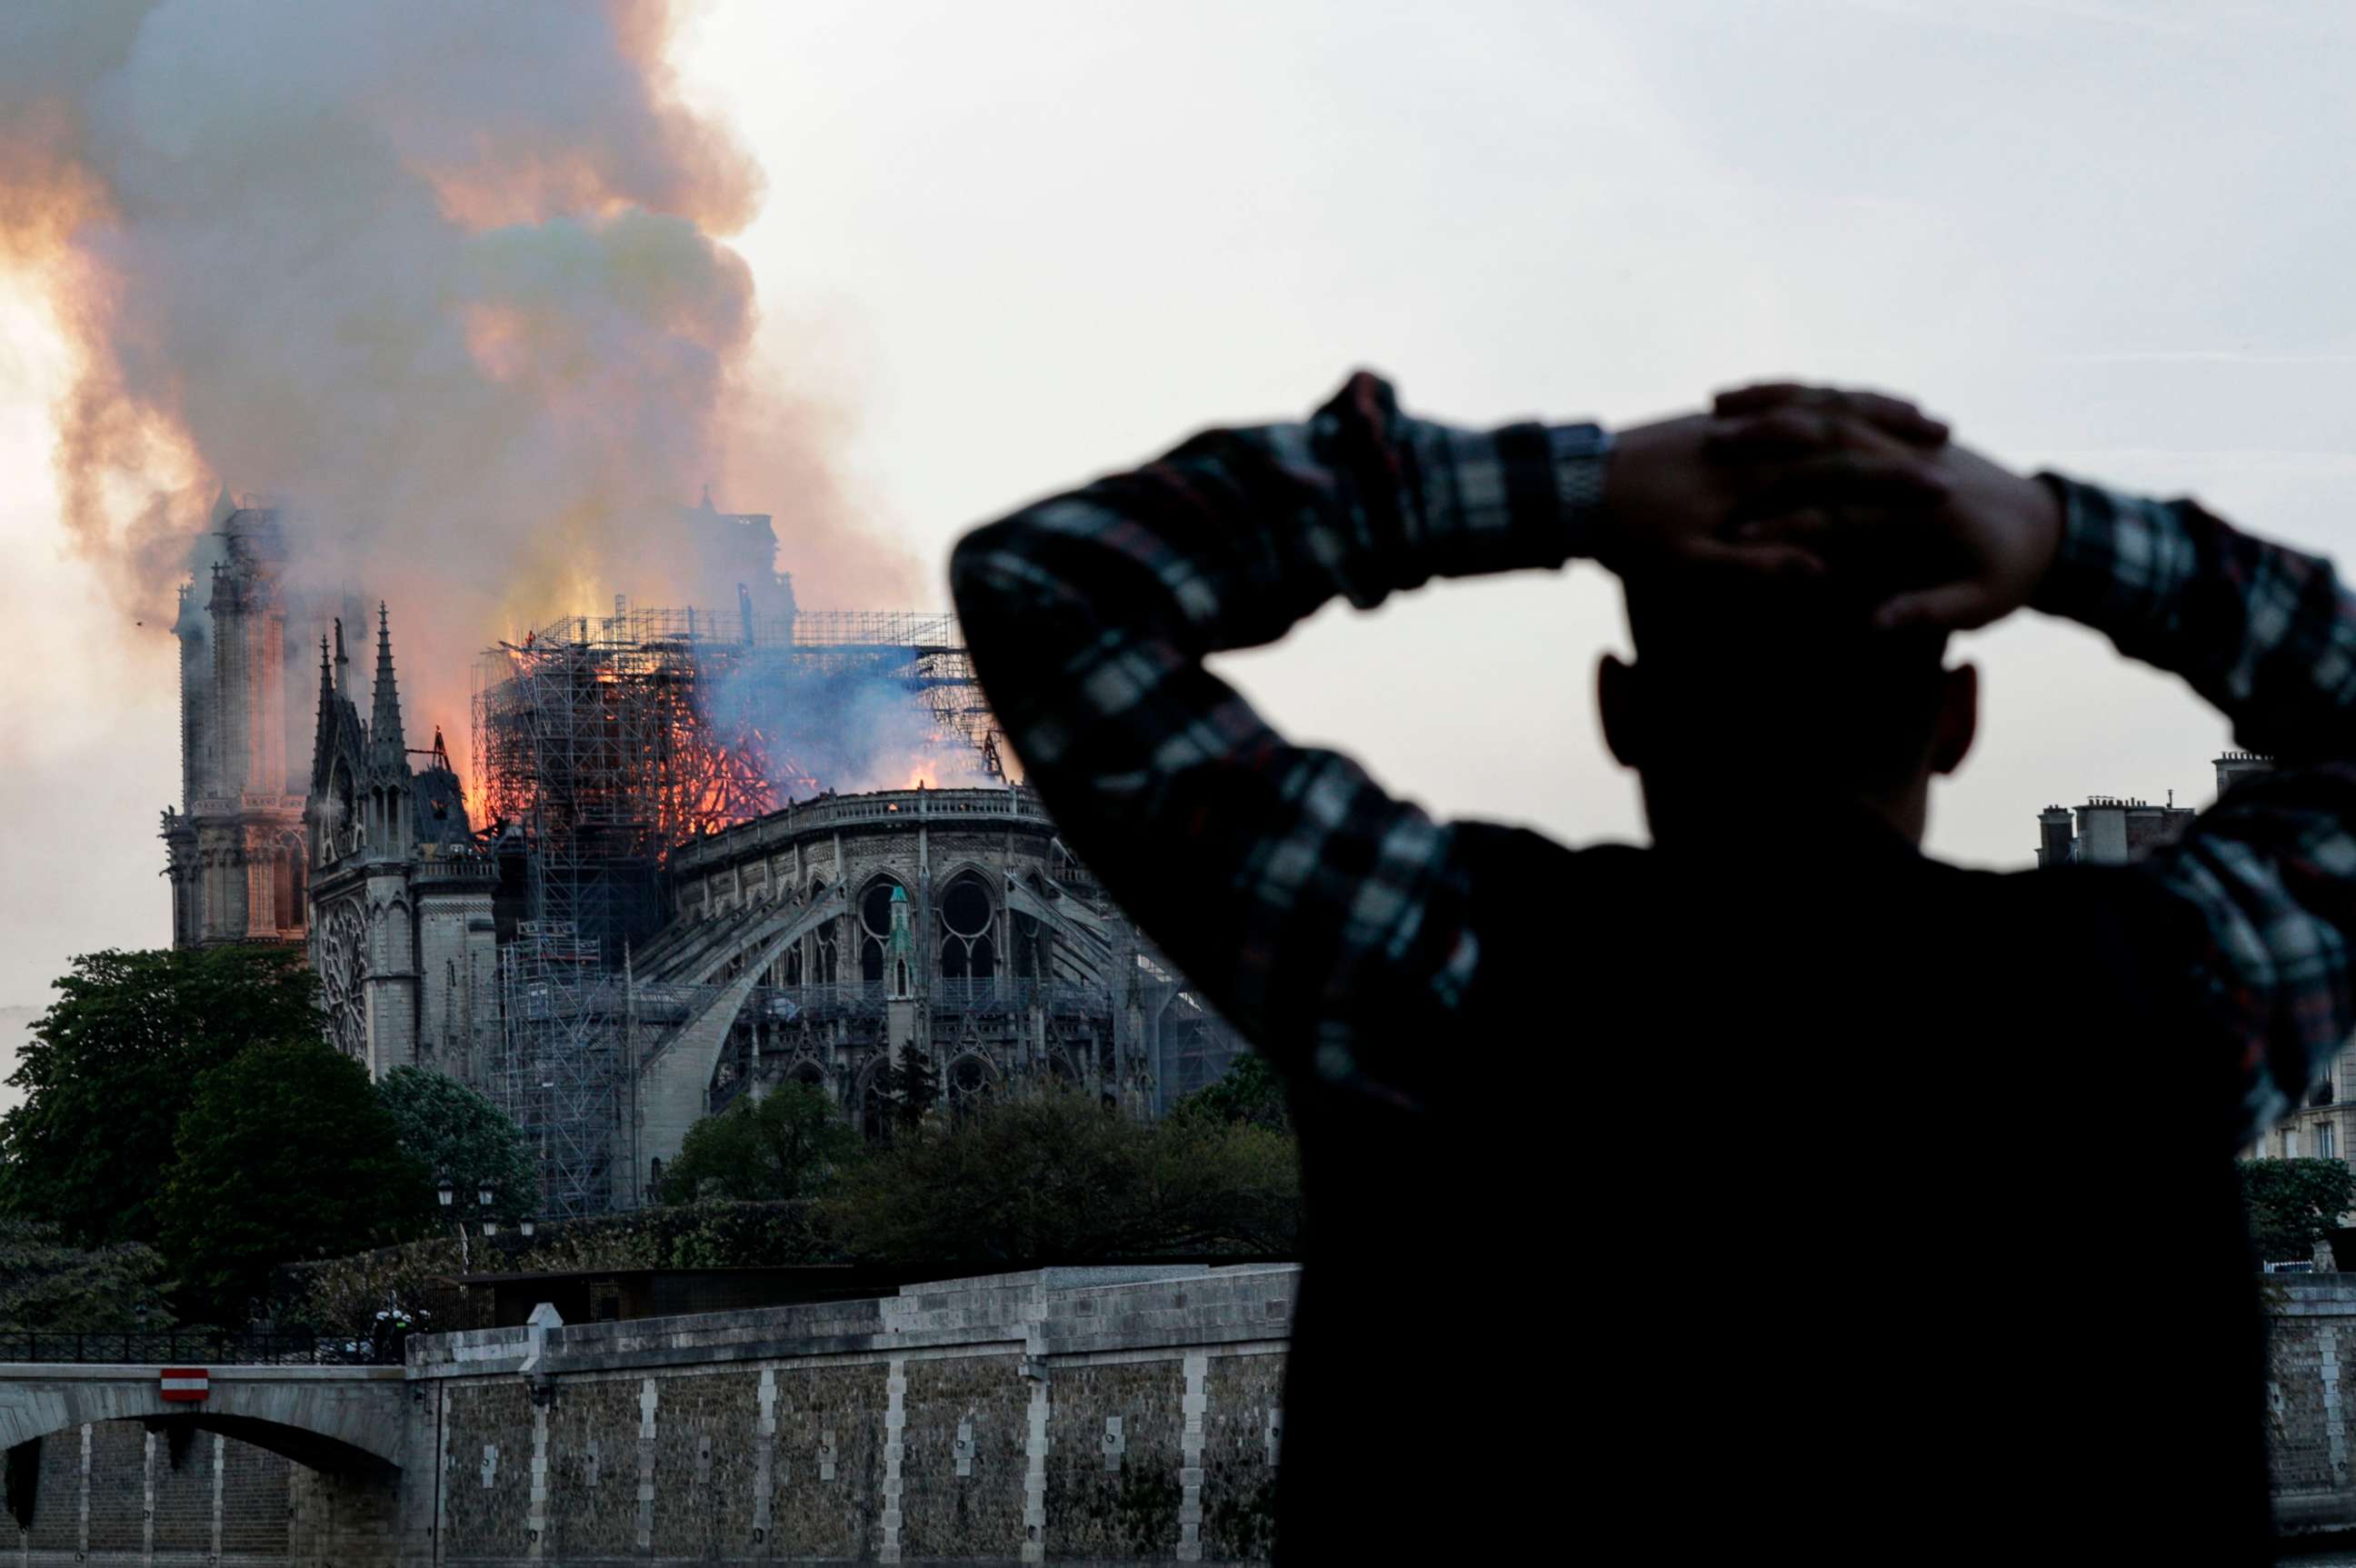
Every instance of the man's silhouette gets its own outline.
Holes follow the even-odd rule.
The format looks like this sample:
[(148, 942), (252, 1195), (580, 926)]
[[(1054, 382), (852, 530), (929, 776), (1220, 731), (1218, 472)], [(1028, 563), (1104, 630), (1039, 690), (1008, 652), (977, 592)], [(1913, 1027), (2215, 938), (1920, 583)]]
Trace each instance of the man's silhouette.
[[(1588, 1552), (1633, 1563), (1730, 1560), (1737, 1551), (1815, 1563), (2255, 1561), (2265, 1556), (2262, 1345), (2232, 1158), (2349, 1036), (2348, 929), (2356, 923), (2356, 618), (2326, 563), (2249, 539), (2199, 510), (2001, 470), (1896, 401), (1774, 385), (1721, 398), (1715, 419), (1461, 431), (1403, 415), (1384, 383), (1361, 374), (1305, 424), (1205, 433), (1149, 467), (1030, 507), (962, 541), (951, 571), (978, 672), (1033, 782), (1106, 886), (1287, 1078), (1303, 1149), (1307, 1271), (1288, 1376), (1278, 1541), (1284, 1562), (1495, 1562)], [(1435, 576), (1559, 565), (1584, 555), (1622, 575), (1637, 659), (1601, 671), (1607, 740), (1641, 775), (1655, 846), (1568, 849), (1525, 830), (1432, 820), (1335, 754), (1289, 746), (1203, 665), (1208, 654), (1271, 641), (1337, 595), (1364, 608)], [(2233, 792), (2147, 863), (1998, 876), (1919, 854), (1930, 779), (1961, 762), (1976, 718), (1972, 672), (1943, 666), (1944, 635), (2028, 606), (2079, 619), (2192, 683), (2281, 767)], [(1576, 678), (1537, 647), (1534, 680)]]

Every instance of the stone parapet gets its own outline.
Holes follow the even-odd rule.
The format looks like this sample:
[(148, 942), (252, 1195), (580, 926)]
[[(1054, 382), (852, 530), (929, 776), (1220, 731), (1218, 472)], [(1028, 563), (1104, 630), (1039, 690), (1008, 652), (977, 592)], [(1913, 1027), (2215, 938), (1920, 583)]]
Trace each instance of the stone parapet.
[(445, 1563), (483, 1568), (530, 1562), (963, 1561), (1260, 1562), (1267, 1556), (1281, 1423), (1282, 1361), (1298, 1279), (1297, 1267), (1193, 1265), (1042, 1270), (911, 1285), (888, 1297), (629, 1321), (479, 1331), (412, 1338), (408, 1371), (434, 1412), (438, 1473), (453, 1477), (441, 1525)]

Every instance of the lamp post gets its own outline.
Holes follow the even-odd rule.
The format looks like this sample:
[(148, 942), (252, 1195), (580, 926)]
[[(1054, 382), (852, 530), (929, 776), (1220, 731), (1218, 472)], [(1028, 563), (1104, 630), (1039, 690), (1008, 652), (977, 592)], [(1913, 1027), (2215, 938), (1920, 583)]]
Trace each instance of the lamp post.
[[(455, 1186), (446, 1172), (436, 1182), (436, 1194), (439, 1206), (445, 1210), (452, 1209), (455, 1201)], [(471, 1273), (470, 1248), (466, 1225), (453, 1215), (457, 1238), (461, 1242), (462, 1273)]]
[(497, 1234), (497, 1222), (491, 1211), (495, 1197), (495, 1189), (488, 1180), (477, 1183), (477, 1200), (483, 1234), (487, 1240)]

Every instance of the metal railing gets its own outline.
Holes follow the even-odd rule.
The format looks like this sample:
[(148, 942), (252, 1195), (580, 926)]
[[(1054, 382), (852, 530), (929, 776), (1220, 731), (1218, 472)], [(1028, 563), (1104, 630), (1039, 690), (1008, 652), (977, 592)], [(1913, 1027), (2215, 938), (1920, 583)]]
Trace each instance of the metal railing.
[(306, 1331), (269, 1333), (193, 1330), (161, 1333), (67, 1332), (45, 1330), (0, 1330), (0, 1363), (227, 1366), (231, 1365), (384, 1365), (399, 1360), (399, 1344), (328, 1337)]
[(683, 877), (705, 874), (762, 847), (788, 843), (802, 834), (830, 830), (849, 823), (882, 822), (905, 823), (951, 822), (961, 827), (981, 821), (1014, 822), (1052, 830), (1052, 821), (1031, 790), (1014, 787), (880, 791), (794, 802), (781, 810), (681, 845), (672, 859), (672, 872)]

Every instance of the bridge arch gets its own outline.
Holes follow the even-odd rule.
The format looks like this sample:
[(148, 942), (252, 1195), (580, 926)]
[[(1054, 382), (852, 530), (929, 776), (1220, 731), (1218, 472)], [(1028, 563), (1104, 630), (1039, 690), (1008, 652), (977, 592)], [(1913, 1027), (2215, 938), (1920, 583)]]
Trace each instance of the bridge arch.
[(390, 1478), (402, 1466), (407, 1409), (404, 1371), (399, 1367), (241, 1367), (212, 1369), (208, 1397), (199, 1404), (165, 1402), (161, 1396), (160, 1368), (141, 1366), (32, 1365), (12, 1368), (0, 1389), (0, 1451), (100, 1422), (134, 1421), (162, 1434), (177, 1430), (218, 1433), (328, 1474)]

